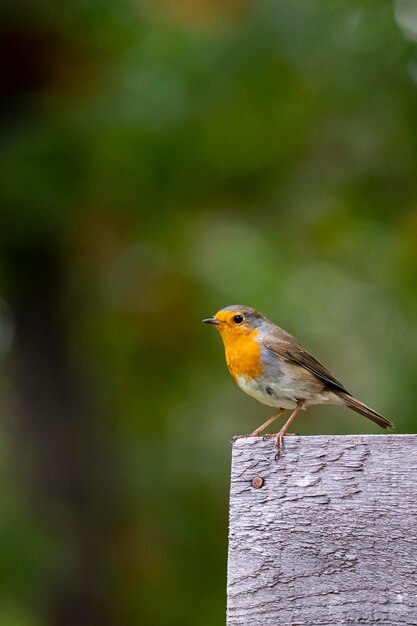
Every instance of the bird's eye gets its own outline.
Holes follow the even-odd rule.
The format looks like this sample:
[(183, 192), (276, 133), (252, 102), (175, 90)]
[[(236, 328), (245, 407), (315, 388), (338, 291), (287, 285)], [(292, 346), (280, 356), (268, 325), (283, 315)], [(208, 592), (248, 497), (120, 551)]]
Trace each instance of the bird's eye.
[(237, 324), (242, 324), (244, 320), (243, 316), (241, 315), (236, 315), (233, 317), (233, 321)]

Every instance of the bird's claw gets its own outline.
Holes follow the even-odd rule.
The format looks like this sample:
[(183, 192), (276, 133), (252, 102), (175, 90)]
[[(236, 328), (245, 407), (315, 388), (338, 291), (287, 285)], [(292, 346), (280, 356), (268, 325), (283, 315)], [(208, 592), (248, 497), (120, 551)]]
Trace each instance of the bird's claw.
[(231, 442), (233, 443), (238, 440), (242, 438), (245, 438), (249, 435), (236, 435), (231, 437)]
[(284, 439), (285, 433), (283, 433), (279, 432), (276, 436), (276, 437), (275, 443), (277, 451), (275, 455), (275, 461), (279, 461), (278, 460), (284, 447)]
[[(265, 434), (263, 437), (263, 442), (272, 438), (276, 438), (277, 439), (280, 433), (275, 433), (277, 434)], [(299, 433), (286, 433), (282, 435), (282, 437), (287, 436), (300, 436)]]
[(293, 436), (300, 436), (296, 433), (284, 433), (280, 432), (275, 436), (276, 438), (276, 447), (277, 451), (275, 455), (275, 461), (276, 461), (280, 458), (281, 453), (284, 449), (284, 437)]

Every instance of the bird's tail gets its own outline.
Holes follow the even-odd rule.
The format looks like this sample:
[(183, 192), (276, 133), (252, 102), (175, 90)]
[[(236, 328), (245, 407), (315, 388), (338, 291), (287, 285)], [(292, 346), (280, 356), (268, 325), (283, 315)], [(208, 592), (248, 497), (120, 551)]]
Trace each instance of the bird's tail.
[(340, 392), (336, 392), (342, 399), (347, 407), (366, 417), (381, 427), (385, 429), (389, 429), (394, 427), (393, 423), (389, 420), (366, 405), (360, 401), (351, 396), (347, 393), (339, 391)]

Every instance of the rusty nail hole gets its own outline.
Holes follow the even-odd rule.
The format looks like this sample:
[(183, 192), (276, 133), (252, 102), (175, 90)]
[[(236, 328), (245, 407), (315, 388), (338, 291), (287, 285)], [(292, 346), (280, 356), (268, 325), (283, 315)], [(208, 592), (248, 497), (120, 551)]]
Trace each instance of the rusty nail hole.
[(253, 478), (251, 482), (252, 487), (253, 487), (257, 489), (261, 488), (264, 484), (264, 479), (258, 476), (257, 476)]

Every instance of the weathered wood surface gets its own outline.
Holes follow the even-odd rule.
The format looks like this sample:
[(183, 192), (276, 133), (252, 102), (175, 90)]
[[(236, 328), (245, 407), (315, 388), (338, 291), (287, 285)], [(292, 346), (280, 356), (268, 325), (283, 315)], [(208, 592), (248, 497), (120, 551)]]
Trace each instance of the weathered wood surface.
[[(274, 441), (254, 438), (236, 440), (233, 449), (230, 512), (228, 579), (228, 626), (363, 625), (417, 625), (417, 435), (362, 435), (349, 436), (287, 437), (281, 458), (274, 461)], [(263, 486), (255, 489), (250, 482), (257, 476), (264, 480)]]

